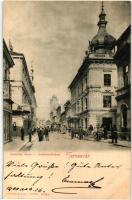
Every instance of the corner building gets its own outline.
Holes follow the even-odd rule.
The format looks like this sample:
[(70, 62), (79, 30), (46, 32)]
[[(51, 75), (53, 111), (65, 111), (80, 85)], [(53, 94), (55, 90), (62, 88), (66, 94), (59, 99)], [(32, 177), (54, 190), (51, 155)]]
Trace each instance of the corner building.
[(117, 85), (117, 68), (113, 58), (115, 51), (114, 47), (116, 40), (114, 37), (107, 33), (106, 26), (107, 25), (106, 16), (104, 9), (103, 2), (101, 12), (99, 16), (98, 29), (97, 33), (89, 43), (88, 50), (82, 64), (75, 77), (69, 86), (71, 94), (71, 107), (73, 115), (73, 122), (72, 126), (76, 128), (80, 126), (86, 130), (91, 123), (94, 127), (105, 124), (109, 130), (113, 124), (116, 124), (116, 100), (115, 100)]

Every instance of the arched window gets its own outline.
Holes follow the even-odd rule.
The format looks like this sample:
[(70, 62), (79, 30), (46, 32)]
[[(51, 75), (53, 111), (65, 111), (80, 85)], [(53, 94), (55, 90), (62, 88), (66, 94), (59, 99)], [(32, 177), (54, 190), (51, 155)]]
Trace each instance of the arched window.
[(123, 128), (127, 128), (127, 112), (128, 108), (127, 105), (123, 104), (121, 107), (122, 121), (122, 126)]

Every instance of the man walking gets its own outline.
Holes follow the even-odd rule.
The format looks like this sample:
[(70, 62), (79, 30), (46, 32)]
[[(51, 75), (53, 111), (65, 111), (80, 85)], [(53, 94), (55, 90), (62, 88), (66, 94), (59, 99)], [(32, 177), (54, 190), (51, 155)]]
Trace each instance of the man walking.
[(45, 127), (45, 132), (44, 130), (45, 134), (45, 137), (46, 141), (49, 141), (49, 131), (48, 127)]
[(117, 143), (117, 136), (118, 138), (117, 132), (117, 128), (115, 124), (112, 128), (111, 133), (112, 139), (112, 143)]
[(81, 127), (79, 127), (79, 140), (82, 140), (83, 138), (83, 131)]
[(22, 126), (21, 131), (21, 140), (24, 140), (24, 128)]
[(29, 136), (29, 142), (31, 142), (32, 138), (32, 129), (30, 127), (28, 132)]
[(71, 139), (75, 138), (74, 137), (74, 128), (72, 128), (71, 131)]
[(104, 130), (103, 128), (104, 135), (104, 139), (107, 139), (107, 128), (104, 124)]

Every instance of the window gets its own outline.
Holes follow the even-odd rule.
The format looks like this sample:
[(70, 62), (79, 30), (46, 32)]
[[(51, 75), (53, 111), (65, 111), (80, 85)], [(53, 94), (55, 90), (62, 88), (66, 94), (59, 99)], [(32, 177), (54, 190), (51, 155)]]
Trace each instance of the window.
[(75, 99), (76, 97), (76, 90), (75, 88), (74, 95), (75, 93)]
[(87, 75), (85, 78), (85, 86), (87, 89)]
[(87, 98), (85, 98), (85, 108), (87, 111)]
[(129, 70), (128, 66), (125, 66), (124, 71), (124, 87), (128, 85), (129, 84), (129, 80), (128, 76)]
[(82, 93), (83, 91), (83, 79), (82, 81)]
[(79, 113), (79, 100), (77, 103), (78, 111)]
[(85, 129), (87, 129), (87, 118), (85, 118)]
[(79, 86), (78, 88), (78, 97), (79, 95)]
[(83, 112), (83, 99), (81, 99), (81, 106)]
[(122, 127), (127, 128), (127, 106), (123, 104), (121, 107), (122, 117)]
[(111, 74), (104, 74), (104, 86), (111, 86)]
[(108, 108), (112, 107), (111, 106), (111, 96), (105, 96), (107, 95), (103, 96), (103, 107)]

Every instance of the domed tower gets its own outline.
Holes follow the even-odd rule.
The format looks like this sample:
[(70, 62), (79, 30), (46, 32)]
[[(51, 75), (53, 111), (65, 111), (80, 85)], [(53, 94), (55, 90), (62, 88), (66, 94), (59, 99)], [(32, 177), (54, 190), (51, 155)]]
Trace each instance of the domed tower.
[(101, 12), (99, 16), (98, 28), (98, 32), (89, 43), (89, 51), (86, 51), (86, 55), (81, 66), (73, 80), (69, 86), (71, 93), (71, 108), (76, 118), (77, 115), (77, 120), (74, 124), (74, 128), (80, 126), (86, 128), (91, 125), (94, 127), (100, 126), (103, 124), (109, 130), (111, 129), (112, 125), (116, 124), (116, 109), (117, 107), (115, 98), (116, 94), (117, 86), (117, 67), (113, 58), (114, 54), (114, 47), (116, 39), (107, 32), (106, 27), (107, 23), (106, 18), (106, 13), (105, 15), (103, 1), (101, 7)]
[(99, 54), (110, 53), (108, 54), (113, 55), (112, 51), (114, 47), (116, 40), (112, 35), (108, 34), (107, 30), (106, 29), (107, 22), (105, 18), (106, 18), (106, 14), (104, 10), (104, 7), (103, 2), (102, 0), (102, 5), (101, 12), (99, 16), (99, 20), (98, 24), (97, 24), (99, 28), (97, 34), (95, 35), (90, 43), (90, 44), (89, 48), (91, 52), (94, 52)]
[(88, 116), (88, 120), (89, 124), (93, 124), (95, 126), (101, 126), (103, 123), (110, 130), (111, 126), (116, 123), (116, 100), (115, 100), (117, 85), (117, 68), (113, 58), (114, 54), (114, 47), (116, 40), (116, 39), (107, 32), (106, 27), (107, 23), (106, 18), (106, 14), (104, 10), (104, 6), (102, 1), (101, 12), (99, 18), (98, 26), (99, 28), (97, 33), (89, 43), (89, 53), (86, 58), (85, 62), (87, 62), (87, 66), (88, 72), (87, 70), (88, 82), (88, 105), (89, 109)]

